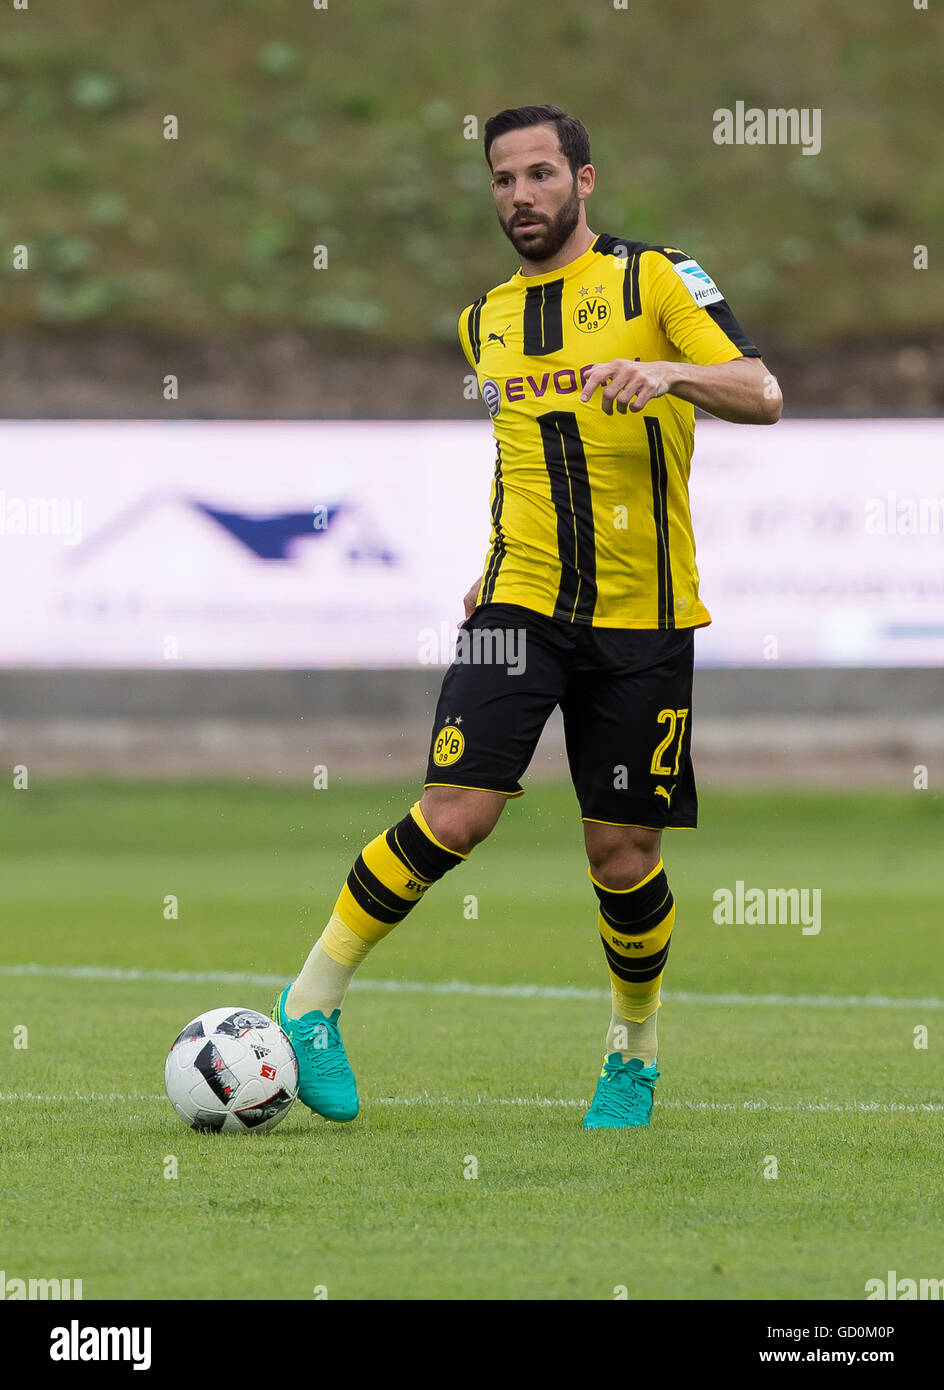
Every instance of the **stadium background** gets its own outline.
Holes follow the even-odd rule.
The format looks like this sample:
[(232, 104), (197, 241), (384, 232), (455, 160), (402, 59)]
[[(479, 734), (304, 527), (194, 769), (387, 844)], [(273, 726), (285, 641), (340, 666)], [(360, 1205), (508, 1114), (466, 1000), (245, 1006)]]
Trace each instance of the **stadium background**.
[[(409, 568), (413, 540), (484, 511), (491, 460), (481, 402), (469, 399), (454, 329), (458, 310), (513, 269), (491, 208), (480, 140), (463, 138), (466, 120), (523, 101), (556, 101), (588, 124), (599, 179), (590, 225), (686, 248), (711, 271), (783, 385), (786, 431), (808, 421), (826, 509), (846, 502), (835, 535), (801, 511), (780, 546), (785, 563), (870, 577), (881, 540), (856, 524), (887, 459), (887, 488), (932, 499), (940, 440), (944, 347), (939, 270), (944, 195), (938, 178), (940, 14), (871, 2), (734, 7), (479, 4), (462, 10), (396, 0), (316, 8), (251, 0), (144, 9), (87, 0), (52, 19), (36, 7), (4, 16), (0, 84), (5, 181), (0, 241), (30, 249), (28, 270), (0, 260), (5, 614), (0, 621), (0, 759), (28, 773), (28, 793), (9, 770), (2, 812), (10, 852), (3, 897), (6, 1018), (63, 1008), (77, 1040), (65, 1066), (37, 1040), (2, 1090), (109, 1092), (100, 1052), (81, 1039), (96, 1009), (114, 1011), (117, 984), (55, 982), (56, 970), (192, 972), (189, 985), (128, 983), (119, 1013), (146, 1057), (191, 1014), (221, 1002), (213, 970), (260, 978), (289, 970), (318, 928), (352, 852), (397, 810), (421, 766), (442, 665), (409, 660), (422, 628), (455, 624), (465, 583), (424, 589), (415, 576), (397, 660), (371, 658), (391, 572)], [(868, 583), (842, 602), (816, 660), (763, 646), (779, 629), (759, 624), (754, 659), (725, 655), (719, 608), (705, 582), (723, 647), (696, 675), (695, 764), (716, 836), (700, 851), (670, 848), (679, 874), (717, 886), (752, 875), (755, 832), (770, 883), (833, 885), (835, 944), (815, 962), (804, 939), (733, 940), (738, 990), (893, 996), (941, 1007), (936, 870), (921, 853), (940, 841), (939, 782), (942, 768), (940, 534), (887, 539), (921, 594), (919, 616), (897, 650), (865, 662)], [(556, 723), (535, 758), (532, 794), (489, 863), (502, 888), (501, 922), (431, 919), (371, 958), (376, 981), (601, 987), (561, 756)], [(136, 609), (171, 574), (196, 599), (236, 584), (245, 604), (294, 564), (296, 586), (317, 585), (321, 605), (343, 605), (367, 568), (361, 618), (329, 642), (313, 627), (310, 660), (289, 659), (260, 622), (220, 653), (209, 620), (180, 651), (164, 648), (169, 625)], [(182, 515), (181, 497), (229, 512), (242, 524), (336, 501), (319, 473), (327, 421), (376, 423), (372, 435), (331, 436), (331, 486), (375, 499), (371, 522), (306, 573), (301, 542), (273, 560), (243, 545), (238, 578), (216, 521)], [(89, 539), (147, 505), (159, 522), (144, 544), (133, 528), (90, 587), (62, 534), (16, 536), (8, 507), (17, 498), (82, 498)], [(765, 466), (778, 433), (703, 423), (722, 467), (727, 439), (750, 480), (742, 530), (707, 548), (718, 571), (759, 547), (790, 472)], [(714, 145), (712, 113), (735, 105), (822, 109), (823, 150)], [(400, 429), (435, 421), (481, 443), (481, 460), (443, 482), (404, 464), (401, 486), (370, 493)], [(762, 1278), (760, 1227), (725, 1295), (839, 1297), (861, 1288), (858, 1263), (813, 1275), (801, 1258)], [(566, 842), (573, 902), (553, 925), (556, 959), (535, 965), (524, 944), (547, 925), (548, 906), (516, 899), (514, 886)], [(535, 1295), (528, 1250), (496, 1285), (471, 1262), (445, 1282), (449, 1296), (600, 1296), (556, 1270)], [(40, 1273), (56, 1250), (117, 1295), (130, 1255), (92, 1223), (71, 1244), (35, 1243)], [(730, 986), (707, 941), (673, 954), (680, 991)], [(389, 1267), (414, 1277), (408, 1241), (390, 1259), (364, 1236), (365, 1274), (349, 1296), (386, 1296)], [(876, 1023), (853, 1006), (841, 1015), (847, 1097), (858, 1095), (854, 1060)], [(708, 1297), (715, 1275), (685, 1274), (680, 1254), (645, 1287)], [(248, 421), (239, 456), (186, 431), (182, 421)], [(908, 891), (912, 934), (889, 975), (887, 928)], [(196, 1277), (169, 1278), (156, 1270), (131, 1290), (207, 1297)], [(179, 938), (154, 904), (174, 889), (194, 875)], [(774, 1098), (794, 1059), (783, 1039), (761, 1071)], [(24, 1108), (8, 1154), (41, 1142), (41, 1115)], [(510, 1085), (501, 1048), (475, 1076), (498, 1097)], [(160, 1082), (122, 1062), (117, 1090), (146, 1097)], [(692, 1028), (726, 1050), (741, 1014)], [(855, 477), (873, 427), (883, 432), (864, 494)], [(913, 1105), (941, 1101), (938, 1081), (909, 1077)], [(88, 1120), (43, 1111), (79, 1147)], [(823, 615), (814, 592), (797, 602), (798, 631)], [(472, 541), (448, 561), (474, 575), (481, 549)], [(407, 1055), (379, 1089), (413, 1086)], [(705, 933), (710, 911), (691, 887), (693, 931)], [(579, 1065), (547, 1093), (582, 1095)], [(576, 912), (585, 912), (578, 963), (567, 963)], [(432, 966), (418, 946), (423, 930), (442, 934)], [(129, 1143), (127, 1115), (108, 1120), (110, 1141)], [(769, 1023), (758, 1016), (747, 1044), (770, 1047)], [(921, 1144), (901, 1164), (920, 1191)], [(54, 1180), (38, 1175), (32, 1201), (49, 1203)], [(156, 1147), (186, 1144), (166, 1119)], [(883, 1173), (896, 1149), (873, 1135)], [(142, 1100), (139, 1122), (150, 1134), (158, 1112)], [(893, 882), (879, 873), (892, 845), (898, 860)], [(312, 269), (312, 246), (327, 246), (328, 268)], [(126, 450), (127, 421), (151, 422)], [(192, 459), (202, 492), (178, 482)], [(168, 113), (179, 117), (179, 139), (161, 136)], [(284, 421), (313, 422), (288, 443)], [(915, 269), (915, 247), (929, 247), (929, 270)], [(239, 1296), (265, 1296), (247, 1275)], [(372, 1010), (404, 1007), (381, 993)]]

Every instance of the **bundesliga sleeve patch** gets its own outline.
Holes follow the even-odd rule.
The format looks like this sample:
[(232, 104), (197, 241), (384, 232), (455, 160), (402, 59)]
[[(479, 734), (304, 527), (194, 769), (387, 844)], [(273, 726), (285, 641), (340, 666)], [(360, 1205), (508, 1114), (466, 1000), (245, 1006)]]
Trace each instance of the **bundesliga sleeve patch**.
[(704, 307), (722, 301), (723, 295), (710, 277), (695, 260), (689, 259), (674, 264), (673, 268), (682, 280), (697, 305)]

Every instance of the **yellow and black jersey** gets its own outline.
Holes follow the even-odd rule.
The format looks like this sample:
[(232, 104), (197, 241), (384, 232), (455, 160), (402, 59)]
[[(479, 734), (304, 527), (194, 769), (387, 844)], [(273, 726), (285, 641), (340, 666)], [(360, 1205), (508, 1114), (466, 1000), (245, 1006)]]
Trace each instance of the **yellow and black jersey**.
[(559, 270), (532, 276), (515, 275), (462, 311), (459, 338), (493, 420), (497, 452), (491, 499), (492, 535), (477, 602), (510, 602), (568, 622), (616, 628), (698, 627), (711, 621), (699, 597), (688, 488), (694, 437), (694, 406), (670, 394), (651, 401), (640, 413), (603, 413), (600, 388), (586, 404), (578, 398), (591, 366), (617, 358), (716, 365), (743, 356), (759, 356), (710, 277), (682, 251), (600, 235), (586, 253)]

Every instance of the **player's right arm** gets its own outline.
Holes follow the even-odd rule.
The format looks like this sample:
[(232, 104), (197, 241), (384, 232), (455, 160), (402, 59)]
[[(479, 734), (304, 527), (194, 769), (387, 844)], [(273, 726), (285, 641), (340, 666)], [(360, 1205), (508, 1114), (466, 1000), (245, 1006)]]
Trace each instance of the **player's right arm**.
[(650, 400), (666, 394), (677, 396), (724, 420), (735, 423), (772, 424), (779, 420), (782, 408), (782, 398), (777, 381), (758, 357), (741, 357), (711, 365), (669, 361), (645, 362), (621, 359), (595, 365), (586, 378), (581, 400), (588, 401), (599, 386), (604, 386), (601, 401), (604, 413), (612, 415), (614, 404), (620, 413), (642, 411)]
[(641, 412), (650, 401), (669, 393), (722, 419), (735, 423), (774, 424), (780, 417), (783, 402), (778, 383), (761, 360), (760, 353), (741, 328), (716, 285), (696, 261), (677, 249), (652, 247), (643, 252), (641, 271), (644, 302), (658, 332), (677, 357), (647, 362), (620, 357), (594, 366), (585, 379), (581, 400), (587, 402), (600, 386), (603, 413)]
[(772, 424), (779, 420), (783, 404), (778, 382), (762, 361), (760, 352), (744, 332), (717, 286), (696, 261), (675, 248), (652, 249), (645, 254), (646, 301), (664, 335), (684, 361), (674, 366), (675, 378), (668, 391), (722, 419), (737, 423)]

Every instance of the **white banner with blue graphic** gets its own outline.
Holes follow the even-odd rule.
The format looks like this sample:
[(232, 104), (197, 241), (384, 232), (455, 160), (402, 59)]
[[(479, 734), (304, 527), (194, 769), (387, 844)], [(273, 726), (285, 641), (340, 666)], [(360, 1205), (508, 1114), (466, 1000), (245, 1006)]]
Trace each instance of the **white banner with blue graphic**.
[[(446, 662), (465, 592), (481, 569), (487, 548), (493, 448), (488, 422), (87, 422), (0, 422), (0, 584), (0, 664), (8, 666), (383, 667)], [(701, 420), (697, 426), (691, 486), (702, 594), (715, 619), (695, 643), (701, 665), (944, 665), (944, 420), (783, 421), (771, 429)]]

